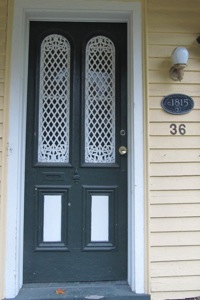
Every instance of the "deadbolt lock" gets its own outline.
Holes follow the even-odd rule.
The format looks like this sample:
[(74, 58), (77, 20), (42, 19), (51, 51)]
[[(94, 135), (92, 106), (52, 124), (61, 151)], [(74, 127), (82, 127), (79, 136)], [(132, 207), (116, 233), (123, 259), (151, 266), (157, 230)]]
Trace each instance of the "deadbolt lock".
[(120, 155), (122, 155), (122, 156), (126, 154), (127, 152), (127, 148), (124, 146), (120, 146), (119, 151)]

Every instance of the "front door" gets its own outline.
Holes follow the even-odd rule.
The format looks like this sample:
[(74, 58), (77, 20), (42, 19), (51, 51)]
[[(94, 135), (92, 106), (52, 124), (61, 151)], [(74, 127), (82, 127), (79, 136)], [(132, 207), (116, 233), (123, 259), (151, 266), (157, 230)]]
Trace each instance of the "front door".
[(27, 116), (25, 192), (24, 251), (24, 283), (117, 280), (126, 280), (127, 276), (127, 156), (126, 152), (127, 140), (127, 55), (126, 24), (112, 23), (100, 23), (30, 22), (29, 66)]

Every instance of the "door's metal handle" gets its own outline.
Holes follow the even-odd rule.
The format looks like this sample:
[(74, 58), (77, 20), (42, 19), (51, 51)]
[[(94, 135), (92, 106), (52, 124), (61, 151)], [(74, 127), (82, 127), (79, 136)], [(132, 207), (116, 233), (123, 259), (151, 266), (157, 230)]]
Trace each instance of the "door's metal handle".
[(120, 156), (121, 154), (122, 156), (126, 154), (127, 152), (127, 148), (124, 146), (120, 146), (119, 149)]

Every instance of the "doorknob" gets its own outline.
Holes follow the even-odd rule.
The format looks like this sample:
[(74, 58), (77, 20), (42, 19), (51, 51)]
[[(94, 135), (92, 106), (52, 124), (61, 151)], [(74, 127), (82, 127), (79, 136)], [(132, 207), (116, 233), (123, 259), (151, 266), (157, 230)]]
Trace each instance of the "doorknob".
[(122, 155), (122, 156), (126, 154), (127, 152), (127, 148), (124, 146), (120, 146), (119, 151), (120, 155)]

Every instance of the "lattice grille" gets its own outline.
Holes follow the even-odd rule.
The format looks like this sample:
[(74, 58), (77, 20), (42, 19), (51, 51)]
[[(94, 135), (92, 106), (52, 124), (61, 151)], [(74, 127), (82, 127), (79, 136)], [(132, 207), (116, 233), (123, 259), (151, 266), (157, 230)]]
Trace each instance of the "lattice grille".
[(85, 162), (90, 163), (115, 163), (115, 49), (114, 45), (110, 39), (104, 36), (98, 36), (91, 39), (88, 43), (86, 49), (86, 69), (85, 92), (85, 99), (86, 103), (85, 112)]
[(54, 34), (46, 37), (43, 41), (41, 45), (40, 72), (39, 112), (39, 130), (38, 153), (38, 162), (47, 162), (56, 163), (69, 161), (69, 120), (70, 98), (70, 45), (66, 38), (60, 35)]

